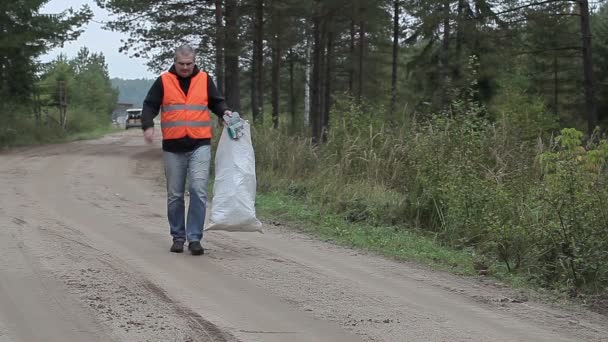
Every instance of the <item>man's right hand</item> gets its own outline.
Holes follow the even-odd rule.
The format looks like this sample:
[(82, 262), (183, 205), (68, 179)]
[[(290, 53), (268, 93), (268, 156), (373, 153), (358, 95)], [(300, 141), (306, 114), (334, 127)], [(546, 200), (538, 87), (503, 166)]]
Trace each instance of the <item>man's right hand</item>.
[(146, 143), (151, 144), (153, 143), (154, 133), (154, 127), (150, 127), (146, 129), (145, 128), (143, 135), (144, 133), (144, 139)]
[[(231, 117), (233, 112), (230, 110), (225, 110), (224, 113), (225, 116)], [(222, 119), (222, 122), (223, 126), (226, 126), (227, 124), (226, 120), (224, 119)]]

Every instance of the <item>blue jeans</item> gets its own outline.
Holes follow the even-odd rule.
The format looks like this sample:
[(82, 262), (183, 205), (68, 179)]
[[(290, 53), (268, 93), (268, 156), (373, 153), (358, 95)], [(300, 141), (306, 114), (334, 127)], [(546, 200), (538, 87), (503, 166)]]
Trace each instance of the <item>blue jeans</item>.
[[(206, 214), (207, 192), (211, 158), (211, 149), (210, 145), (204, 145), (191, 152), (175, 153), (163, 151), (167, 189), (167, 201), (168, 219), (173, 240), (177, 242), (191, 241), (201, 241), (203, 234), (203, 228)], [(186, 181), (186, 176), (188, 177), (190, 198), (187, 216), (187, 224), (185, 218), (185, 208), (184, 193)]]

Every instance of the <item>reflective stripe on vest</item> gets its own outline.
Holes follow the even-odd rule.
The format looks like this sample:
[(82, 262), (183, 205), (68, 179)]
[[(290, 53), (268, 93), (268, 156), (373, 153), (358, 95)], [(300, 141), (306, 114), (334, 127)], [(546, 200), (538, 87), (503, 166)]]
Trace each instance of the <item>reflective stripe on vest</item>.
[(186, 95), (181, 88), (177, 75), (167, 72), (161, 75), (163, 86), (163, 98), (161, 106), (161, 128), (163, 139), (178, 139), (186, 137), (197, 139), (208, 139), (212, 137), (212, 128), (210, 114), (208, 106), (208, 91), (207, 87), (208, 77), (206, 73), (201, 71), (190, 79), (190, 85)]
[(174, 121), (170, 122), (161, 122), (161, 128), (165, 128), (182, 126), (199, 127), (206, 127), (211, 126), (211, 122), (199, 121)]
[(175, 105), (170, 105), (161, 107), (161, 111), (165, 112), (177, 110), (190, 110), (203, 111), (208, 110), (208, 107), (204, 105), (193, 105), (177, 104), (173, 104)]

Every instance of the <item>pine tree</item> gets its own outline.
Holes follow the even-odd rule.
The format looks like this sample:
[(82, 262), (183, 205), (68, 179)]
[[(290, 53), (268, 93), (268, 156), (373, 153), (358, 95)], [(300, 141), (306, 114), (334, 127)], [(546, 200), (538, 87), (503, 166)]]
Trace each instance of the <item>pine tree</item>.
[(22, 102), (29, 101), (34, 82), (35, 74), (38, 68), (36, 59), (50, 49), (60, 45), (67, 41), (75, 39), (83, 31), (82, 27), (92, 16), (92, 12), (86, 5), (76, 11), (70, 8), (59, 14), (52, 15), (40, 14), (40, 8), (50, 0), (26, 0), (22, 1), (0, 1), (0, 96)]

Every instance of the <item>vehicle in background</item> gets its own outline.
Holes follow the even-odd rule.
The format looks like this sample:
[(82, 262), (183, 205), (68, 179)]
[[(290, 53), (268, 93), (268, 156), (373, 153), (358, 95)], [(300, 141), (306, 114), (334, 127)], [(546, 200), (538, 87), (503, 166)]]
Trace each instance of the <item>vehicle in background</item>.
[(142, 125), (141, 121), (142, 109), (140, 108), (132, 108), (126, 110), (125, 125), (125, 129), (128, 129), (132, 127), (141, 127)]

